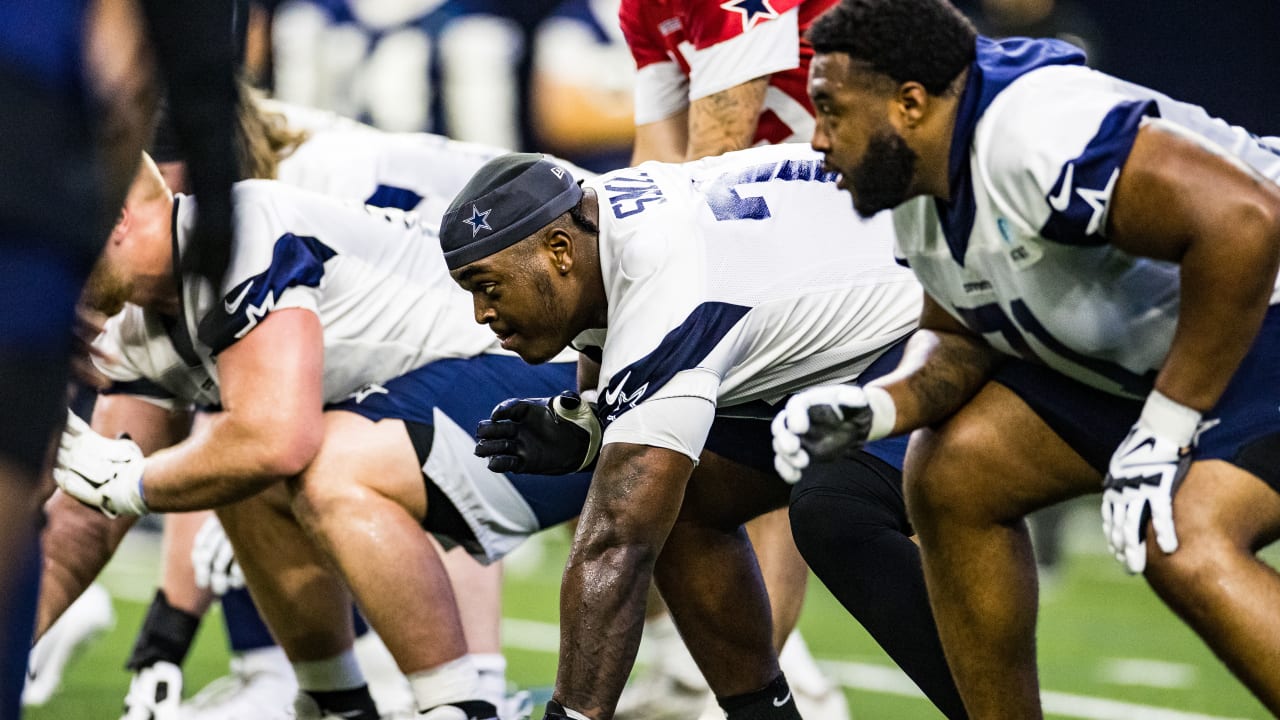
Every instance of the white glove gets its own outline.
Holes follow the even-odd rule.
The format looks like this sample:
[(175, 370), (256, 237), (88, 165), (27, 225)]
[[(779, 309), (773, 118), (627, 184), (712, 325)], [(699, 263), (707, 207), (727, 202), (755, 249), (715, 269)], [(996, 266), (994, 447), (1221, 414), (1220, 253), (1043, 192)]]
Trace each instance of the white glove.
[(859, 449), (865, 443), (883, 438), (891, 432), (896, 420), (896, 409), (889, 394), (879, 386), (864, 388), (852, 385), (831, 385), (811, 388), (792, 396), (771, 425), (776, 470), (783, 479), (791, 483), (797, 482), (812, 458), (824, 462), (836, 459), (847, 452)]
[(1144, 572), (1147, 555), (1145, 542), (1146, 518), (1150, 518), (1159, 547), (1166, 554), (1176, 551), (1178, 542), (1174, 526), (1172, 500), (1191, 463), (1190, 451), (1201, 414), (1168, 398), (1157, 391), (1152, 391), (1138, 420), (1112, 457), (1103, 485), (1104, 489), (1102, 506), (1103, 528), (1110, 548), (1117, 560), (1132, 574)]
[(182, 699), (183, 679), (181, 669), (172, 663), (161, 661), (141, 669), (132, 678), (124, 704), (124, 712), (120, 720), (181, 720), (180, 708)]
[(115, 517), (121, 514), (142, 515), (148, 513), (148, 509), (141, 495), (141, 481), (144, 463), (143, 455), (139, 447), (127, 437), (113, 440), (101, 436), (70, 410), (67, 425), (62, 434), (53, 475), (59, 487), (66, 493), (82, 503), (99, 510), (109, 517)]
[(196, 585), (201, 588), (207, 588), (220, 597), (230, 590), (243, 588), (245, 584), (242, 570), (235, 558), (232, 546), (216, 516), (210, 516), (195, 536), (191, 556)]

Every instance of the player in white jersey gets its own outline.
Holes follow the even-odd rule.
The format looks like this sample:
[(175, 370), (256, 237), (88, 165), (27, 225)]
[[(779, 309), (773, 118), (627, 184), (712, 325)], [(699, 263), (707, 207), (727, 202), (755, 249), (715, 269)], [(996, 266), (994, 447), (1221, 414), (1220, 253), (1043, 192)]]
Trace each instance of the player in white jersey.
[[(773, 405), (797, 390), (830, 380), (875, 377), (893, 363), (919, 312), (920, 291), (908, 273), (891, 262), (888, 218), (859, 221), (809, 148), (795, 145), (753, 149), (679, 166), (651, 162), (578, 184), (565, 169), (537, 155), (513, 154), (487, 164), (454, 200), (442, 221), (441, 241), (452, 276), (474, 296), (476, 320), (489, 325), (505, 347), (532, 363), (545, 362), (570, 344), (601, 364), (597, 411), (581, 414), (577, 399), (549, 398), (507, 401), (480, 430), (477, 453), (492, 458), (490, 469), (572, 471), (599, 459), (562, 586), (562, 652), (550, 717), (609, 719), (635, 655), (649, 579), (655, 578), (681, 632), (729, 719), (799, 717), (773, 651), (770, 611), (742, 522), (792, 501), (794, 527), (835, 494), (858, 494), (863, 507), (847, 524), (871, 529), (847, 550), (860, 561), (832, 589), (939, 706), (955, 718), (963, 714), (935, 640), (897, 481), (900, 446), (874, 446), (839, 466), (856, 479), (844, 487), (816, 476), (793, 492), (773, 471), (767, 428)], [(874, 547), (879, 560), (859, 554)], [(852, 233), (862, 244), (842, 242)]]
[[(336, 197), (417, 212), (427, 224), (435, 224), (450, 199), (482, 163), (507, 151), (499, 148), (457, 141), (426, 133), (386, 133), (329, 112), (257, 97), (256, 92), (243, 86), (238, 140), (244, 174), (271, 178)], [(458, 552), (444, 556), (456, 593), (466, 594), (470, 601), (460, 607), (472, 658), (481, 669), (484, 685), (500, 697), (505, 687), (505, 661), (500, 650), (501, 564), (480, 567)], [(186, 625), (188, 639), (164, 659), (177, 663), (194, 637), (195, 624), (184, 619), (183, 613), (200, 615), (209, 601), (208, 595), (194, 590), (187, 557), (204, 517), (194, 514), (168, 517), (165, 524), (166, 562), (162, 591), (153, 606), (128, 666), (137, 671), (139, 649), (150, 647), (161, 633), (173, 640), (178, 631), (152, 632), (152, 626)], [(271, 641), (243, 590), (221, 598), (232, 648), (246, 656), (240, 666), (265, 670), (265, 662), (253, 662), (251, 656), (268, 657)], [(184, 180), (184, 164), (171, 129), (163, 120), (152, 150), (160, 153), (159, 166), (171, 188)], [(224, 703), (256, 702), (252, 694), (233, 700), (223, 688), (210, 703), (198, 696), (191, 705), (211, 717), (220, 717)], [(365, 652), (378, 641), (370, 636), (356, 646)], [(210, 547), (201, 547), (194, 552), (210, 557)], [(205, 567), (196, 569), (197, 577), (211, 572)], [(260, 681), (269, 679), (265, 672), (256, 673)], [(205, 533), (202, 538), (218, 537), (218, 533)], [(380, 702), (379, 686), (371, 683)], [(141, 698), (153, 694), (140, 689)]]
[(905, 481), (911, 519), (919, 530), (932, 605), (968, 711), (975, 717), (1037, 717), (1041, 714), (1035, 658), (1036, 578), (1022, 517), (1036, 508), (1103, 488), (1103, 526), (1111, 549), (1130, 573), (1144, 572), (1149, 583), (1271, 711), (1280, 714), (1280, 577), (1254, 553), (1280, 536), (1280, 373), (1273, 359), (1280, 347), (1277, 277), (1280, 252), (1280, 158), (1274, 146), (1163, 95), (1085, 68), (1080, 51), (1059, 41), (987, 40), (944, 0), (847, 0), (817, 22), (809, 35), (817, 50), (809, 84), (819, 116), (814, 141), (864, 214), (893, 206), (900, 254), (927, 290), (920, 331), (896, 380), (870, 388), (821, 388), (795, 397), (775, 425), (779, 463), (797, 470), (867, 438), (932, 426), (913, 435), (911, 471)]
[[(194, 199), (171, 196), (148, 161), (129, 196), (89, 298), (134, 303), (112, 321), (102, 343), (120, 360), (107, 371), (134, 396), (112, 396), (104, 406), (101, 431), (135, 431), (152, 452), (145, 459), (131, 440), (109, 440), (73, 421), (64, 435), (55, 476), (66, 493), (89, 505), (122, 515), (218, 507), (259, 605), (293, 662), (301, 688), (299, 716), (371, 717), (374, 710), (350, 656), (349, 588), (411, 682), (419, 711), (433, 718), (496, 717), (492, 704), (475, 700), (476, 681), (441, 564), (422, 529), (487, 561), (500, 557), (531, 532), (577, 514), (588, 478), (548, 479), (491, 473), (472, 455), (469, 428), (514, 387), (525, 393), (553, 390), (573, 377), (572, 363), (555, 363), (533, 375), (470, 321), (466, 296), (448, 281), (431, 233), (412, 215), (355, 204), (346, 205), (277, 183), (250, 180), (237, 185), (237, 235), (224, 286), (217, 289), (171, 271), (195, 217)], [(170, 447), (155, 440), (167, 426), (168, 410), (137, 398), (157, 390), (184, 403), (221, 407), (197, 433)], [(67, 590), (58, 569), (87, 570), (68, 554), (80, 551), (51, 539), (51, 578)]]

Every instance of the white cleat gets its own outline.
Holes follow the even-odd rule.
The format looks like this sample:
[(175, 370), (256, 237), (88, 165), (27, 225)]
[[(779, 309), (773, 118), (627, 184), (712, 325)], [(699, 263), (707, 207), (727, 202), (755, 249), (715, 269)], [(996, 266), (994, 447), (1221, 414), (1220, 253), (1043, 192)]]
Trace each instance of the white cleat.
[(530, 720), (533, 710), (533, 699), (531, 693), (527, 690), (519, 690), (508, 695), (499, 709), (500, 720)]
[(67, 664), (82, 646), (114, 626), (115, 615), (110, 596), (102, 586), (96, 583), (89, 586), (49, 629), (30, 652), (27, 675), (22, 697), (23, 706), (39, 706), (49, 701), (59, 687)]
[[(643, 642), (650, 664), (645, 670), (634, 675), (621, 694), (615, 713), (616, 720), (692, 720), (696, 718), (723, 718), (708, 686), (668, 617), (664, 616), (646, 624)], [(702, 715), (710, 709), (718, 714)]]
[(182, 720), (291, 720), (295, 717), (293, 703), (298, 687), (292, 668), (281, 648), (273, 646), (234, 654), (231, 660), (231, 673), (213, 681), (182, 705)]
[(846, 697), (841, 688), (833, 684), (818, 667), (800, 633), (797, 629), (791, 633), (779, 657), (779, 664), (794, 694), (797, 709), (802, 717), (826, 720), (849, 720), (850, 714)]

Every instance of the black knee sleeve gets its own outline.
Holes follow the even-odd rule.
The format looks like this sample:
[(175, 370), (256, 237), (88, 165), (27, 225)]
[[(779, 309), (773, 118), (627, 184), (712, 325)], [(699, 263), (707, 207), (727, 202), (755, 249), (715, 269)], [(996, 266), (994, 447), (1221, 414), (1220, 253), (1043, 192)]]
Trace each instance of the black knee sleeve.
[(928, 600), (918, 548), (911, 539), (913, 532), (906, 515), (899, 470), (864, 452), (851, 458), (812, 465), (792, 491), (790, 510), (792, 530), (798, 548), (818, 578), (945, 715), (953, 719), (966, 716), (944, 657)]

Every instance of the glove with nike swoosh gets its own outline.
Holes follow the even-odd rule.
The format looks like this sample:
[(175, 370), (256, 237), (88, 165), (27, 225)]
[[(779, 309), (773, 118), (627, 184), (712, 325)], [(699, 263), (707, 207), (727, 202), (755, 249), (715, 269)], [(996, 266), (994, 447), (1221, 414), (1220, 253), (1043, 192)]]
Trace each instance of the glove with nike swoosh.
[(479, 422), (476, 433), (478, 440), (474, 454), (488, 459), (488, 468), (495, 472), (514, 472), (553, 475), (572, 473), (586, 469), (594, 463), (601, 446), (602, 428), (591, 404), (583, 401), (576, 392), (566, 391), (554, 397), (541, 398), (508, 399), (495, 407), (489, 420)]
[(139, 446), (126, 437), (113, 440), (100, 435), (74, 413), (69, 411), (67, 425), (62, 434), (53, 475), (58, 486), (66, 493), (80, 502), (114, 518), (122, 514), (138, 516), (149, 512), (142, 495), (141, 482), (145, 462)]
[(860, 387), (853, 385), (832, 385), (809, 388), (791, 397), (771, 424), (776, 471), (788, 483), (798, 482), (812, 458), (826, 463), (846, 453), (860, 449), (865, 443), (883, 438), (892, 431), (896, 418), (896, 410), (892, 398), (880, 387)]
[(1112, 457), (1103, 484), (1104, 489), (1102, 506), (1103, 528), (1110, 548), (1117, 560), (1132, 574), (1144, 572), (1147, 556), (1145, 536), (1148, 517), (1154, 529), (1157, 544), (1166, 555), (1178, 549), (1172, 506), (1173, 497), (1189, 469), (1194, 437), (1202, 414), (1170, 399), (1157, 391), (1151, 391), (1138, 420)]

